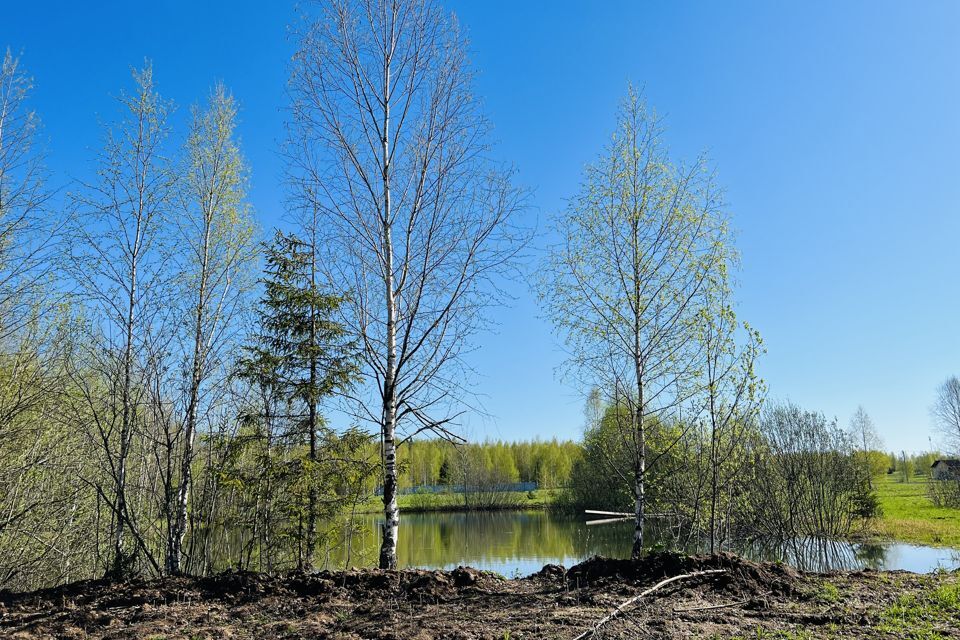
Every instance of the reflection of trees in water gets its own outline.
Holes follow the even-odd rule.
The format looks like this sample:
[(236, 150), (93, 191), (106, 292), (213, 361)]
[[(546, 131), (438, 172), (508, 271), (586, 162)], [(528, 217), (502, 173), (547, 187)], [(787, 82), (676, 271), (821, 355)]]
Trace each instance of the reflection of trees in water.
[[(629, 522), (587, 528), (581, 518), (544, 512), (454, 512), (405, 514), (401, 521), (402, 532), (398, 549), (398, 560), (402, 566), (442, 567), (463, 564), (478, 566), (507, 563), (520, 560), (547, 562), (571, 562), (594, 555), (629, 557), (632, 526)], [(354, 564), (359, 564), (358, 547), (375, 550), (379, 545), (380, 517), (366, 515), (361, 522), (363, 534), (354, 536)], [(343, 566), (343, 553), (333, 553), (330, 557), (330, 567)]]
[(586, 526), (582, 520), (578, 520), (573, 530), (575, 555), (580, 558), (585, 558), (595, 555), (617, 558), (629, 558), (631, 553), (633, 534), (633, 521), (628, 521), (591, 526)]
[(473, 512), (467, 513), (408, 514), (401, 525), (406, 527), (398, 551), (400, 563), (409, 566), (447, 566), (461, 564), (501, 563), (512, 560), (538, 558), (568, 558), (577, 554), (573, 546), (575, 523), (571, 520), (559, 519), (542, 512)]
[[(822, 572), (837, 570), (854, 570), (866, 567), (881, 568), (885, 561), (888, 551), (884, 545), (872, 544), (855, 544), (848, 541), (820, 538), (809, 537), (784, 540), (772, 538), (763, 538), (737, 541), (729, 545), (729, 550), (749, 560), (761, 562), (781, 562), (805, 571)], [(707, 547), (705, 540), (695, 549), (686, 549), (687, 552), (704, 552)]]
[(887, 547), (883, 545), (874, 543), (864, 543), (856, 546), (855, 551), (857, 559), (862, 566), (874, 569), (882, 569), (885, 565), (888, 553)]
[[(573, 564), (594, 555), (625, 558), (630, 556), (633, 524), (630, 520), (587, 527), (582, 516), (544, 512), (456, 512), (404, 514), (398, 552), (400, 566), (449, 567), (463, 564), (509, 572), (518, 567), (533, 570), (546, 563)], [(799, 538), (790, 540), (757, 539), (729, 544), (727, 549), (754, 561), (779, 561), (810, 572), (869, 567), (874, 569), (907, 568), (916, 571), (928, 571), (939, 564), (948, 568), (960, 566), (960, 552), (903, 545), (857, 543), (815, 538)], [(321, 544), (318, 550), (318, 564), (330, 568), (376, 565), (381, 516), (359, 516), (352, 537), (348, 535), (347, 523)], [(665, 522), (654, 523), (647, 529), (646, 538), (653, 546), (689, 553), (705, 553), (708, 548), (707, 540), (685, 540), (679, 545), (673, 530)], [(249, 545), (250, 531), (235, 529), (217, 534), (222, 544), (214, 546), (213, 564), (216, 570), (226, 568), (222, 559), (236, 557), (239, 549), (249, 550), (256, 558), (256, 549)], [(295, 559), (295, 550), (291, 547), (289, 557), (291, 564)], [(347, 539), (352, 542), (348, 561)]]
[[(465, 564), (480, 566), (523, 560), (536, 560), (543, 564), (550, 562), (571, 563), (596, 555), (625, 558), (630, 556), (633, 524), (629, 521), (587, 526), (581, 517), (540, 512), (486, 512), (406, 514), (402, 521), (403, 532), (397, 552), (402, 566), (444, 567)], [(825, 571), (835, 569), (856, 569), (864, 566), (881, 567), (887, 550), (881, 545), (854, 545), (848, 542), (811, 538), (784, 541), (768, 540), (752, 540), (730, 545), (730, 550), (754, 561), (780, 561), (808, 571)], [(674, 532), (667, 526), (654, 524), (648, 528), (646, 537), (655, 547), (676, 548)], [(379, 544), (379, 518), (370, 516), (362, 527), (368, 533), (354, 541), (367, 549), (377, 549)], [(708, 547), (705, 541), (690, 541), (679, 550), (688, 553), (704, 553)], [(333, 556), (330, 564), (337, 566), (337, 557)]]
[(903, 569), (920, 572), (930, 571), (936, 568), (954, 569), (960, 566), (960, 550), (898, 543), (882, 544), (869, 544), (855, 545), (858, 557), (864, 566), (879, 570), (894, 569)]
[(782, 562), (802, 570), (818, 572), (860, 568), (864, 565), (858, 557), (854, 546), (849, 542), (820, 538), (796, 538), (788, 540), (755, 540), (743, 544), (739, 553), (745, 557), (758, 561), (773, 561)]

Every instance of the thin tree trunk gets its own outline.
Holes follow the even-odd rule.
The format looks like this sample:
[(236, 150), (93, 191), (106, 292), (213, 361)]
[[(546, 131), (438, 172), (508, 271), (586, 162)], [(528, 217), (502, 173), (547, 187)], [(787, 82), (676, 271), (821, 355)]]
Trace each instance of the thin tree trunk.
[(385, 518), (379, 562), (380, 569), (394, 569), (397, 565), (397, 541), (399, 525), (399, 510), (397, 500), (396, 434), (396, 406), (395, 383), (396, 357), (396, 334), (394, 304), (394, 298), (392, 288), (392, 261), (390, 257), (392, 253), (389, 225), (385, 231), (388, 260), (386, 283), (388, 308), (387, 339), (388, 354), (386, 375), (384, 379), (383, 440), (384, 487), (383, 496)]
[(718, 447), (718, 437), (716, 419), (715, 395), (713, 387), (713, 381), (711, 378), (710, 385), (709, 398), (710, 404), (711, 436), (710, 471), (711, 475), (710, 514), (710, 553), (715, 553), (716, 525), (716, 512), (718, 497), (718, 474), (719, 470)]
[(641, 320), (640, 307), (641, 303), (640, 278), (641, 274), (638, 218), (640, 212), (635, 212), (633, 222), (633, 254), (634, 314), (633, 336), (634, 340), (634, 362), (637, 391), (637, 404), (635, 414), (637, 441), (634, 446), (636, 450), (634, 487), (635, 497), (635, 526), (631, 557), (638, 560), (643, 554), (645, 518), (645, 484), (646, 458), (645, 445), (646, 437), (644, 415), (644, 368), (641, 347)]
[(643, 554), (645, 518), (645, 474), (646, 468), (645, 441), (646, 437), (643, 407), (643, 390), (642, 376), (643, 368), (638, 357), (636, 364), (637, 377), (638, 401), (635, 416), (638, 439), (636, 450), (634, 486), (635, 498), (635, 525), (633, 545), (631, 555), (633, 559), (639, 559)]
[[(634, 559), (639, 559), (643, 554), (645, 515), (645, 484), (644, 480), (645, 466), (645, 452), (642, 450), (643, 444), (641, 444), (641, 449), (638, 453), (637, 460), (637, 465), (635, 475), (635, 523), (634, 538), (631, 556)], [(644, 428), (641, 423), (639, 430), (641, 443), (645, 440)]]
[[(387, 312), (386, 332), (387, 358), (383, 389), (383, 444), (384, 490), (383, 497), (385, 518), (379, 562), (381, 569), (394, 569), (397, 565), (397, 542), (400, 516), (397, 501), (396, 437), (396, 369), (397, 365), (396, 326), (396, 309), (394, 287), (392, 229), (390, 158), (389, 138), (390, 134), (390, 100), (385, 98), (383, 109), (384, 122), (381, 143), (383, 174), (383, 226), (384, 278)], [(384, 96), (390, 96), (390, 59), (388, 55), (384, 65)]]
[(192, 358), (191, 379), (186, 418), (184, 441), (180, 472), (180, 482), (177, 494), (174, 529), (169, 542), (166, 562), (168, 574), (176, 575), (182, 572), (182, 550), (186, 531), (189, 494), (192, 477), (193, 446), (195, 438), (200, 388), (202, 380), (204, 358), (203, 329), (207, 288), (210, 237), (212, 221), (208, 212), (205, 224), (199, 288), (194, 318), (194, 340)]
[(307, 475), (309, 483), (308, 498), (308, 517), (306, 537), (306, 551), (304, 561), (304, 568), (308, 570), (312, 569), (314, 549), (316, 541), (317, 502), (318, 496), (314, 476), (317, 460), (317, 399), (315, 395), (317, 381), (316, 308), (313, 296), (316, 292), (316, 242), (316, 213), (314, 209), (314, 221), (311, 227), (311, 263), (310, 280), (311, 298), (310, 321), (310, 346), (309, 379), (310, 396), (308, 400), (309, 410), (308, 424), (309, 432), (309, 450), (310, 470)]
[[(134, 328), (137, 281), (137, 245), (135, 244), (132, 259), (126, 323), (126, 331), (123, 360), (124, 372), (123, 387), (121, 391), (122, 401), (122, 410), (120, 442), (116, 472), (115, 503), (115, 528), (113, 534), (114, 555), (113, 560), (112, 571), (117, 577), (123, 573), (125, 563), (123, 533), (125, 527), (127, 510), (126, 492), (127, 459), (129, 454), (132, 426), (131, 390), (132, 386), (133, 336)], [(135, 243), (139, 238), (139, 223), (137, 233)]]

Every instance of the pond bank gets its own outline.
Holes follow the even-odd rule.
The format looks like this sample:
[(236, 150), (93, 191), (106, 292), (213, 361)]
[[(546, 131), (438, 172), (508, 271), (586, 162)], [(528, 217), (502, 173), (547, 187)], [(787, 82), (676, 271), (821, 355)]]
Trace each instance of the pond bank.
[[(939, 547), (960, 547), (960, 509), (934, 506), (927, 494), (928, 477), (918, 476), (907, 483), (901, 482), (899, 476), (886, 474), (875, 477), (874, 484), (882, 513), (880, 517), (863, 524), (863, 529), (855, 533), (853, 539), (864, 542), (898, 542)], [(505, 496), (494, 505), (475, 509), (479, 511), (536, 510), (560, 510), (569, 511), (570, 507), (561, 501), (562, 489), (540, 489), (530, 492), (521, 492)], [(398, 497), (399, 505), (404, 514), (465, 511), (462, 494), (406, 494)], [(358, 514), (382, 514), (382, 503), (376, 498), (361, 505)]]
[(116, 584), (93, 580), (28, 594), (0, 593), (0, 635), (27, 638), (147, 637), (152, 638), (437, 638), (573, 638), (592, 627), (618, 605), (665, 578), (698, 571), (723, 570), (671, 583), (646, 597), (603, 628), (603, 638), (808, 638), (819, 637), (880, 638), (911, 637), (931, 639), (951, 637), (960, 624), (960, 576), (952, 572), (921, 575), (899, 572), (847, 572), (805, 575), (783, 565), (748, 562), (732, 555), (690, 557), (656, 553), (638, 562), (595, 558), (568, 569), (550, 565), (530, 577), (510, 580), (491, 573), (461, 568), (451, 571), (408, 570), (392, 571), (368, 570), (273, 576), (230, 572), (207, 578), (172, 578)]
[[(455, 493), (416, 493), (398, 495), (398, 505), (402, 513), (461, 512), (467, 510), (482, 511), (529, 510), (555, 509), (560, 507), (560, 489), (538, 489), (528, 492), (503, 492), (488, 500), (483, 504), (466, 507), (463, 494)], [(383, 504), (380, 498), (372, 498), (358, 507), (357, 514), (364, 515), (383, 513)]]

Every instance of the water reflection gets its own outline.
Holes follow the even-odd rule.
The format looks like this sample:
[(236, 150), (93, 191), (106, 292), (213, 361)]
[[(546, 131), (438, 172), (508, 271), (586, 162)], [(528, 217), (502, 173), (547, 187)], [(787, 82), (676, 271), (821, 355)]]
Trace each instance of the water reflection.
[[(397, 559), (402, 567), (450, 568), (465, 564), (509, 576), (530, 574), (548, 563), (570, 566), (591, 556), (629, 557), (633, 523), (626, 521), (590, 526), (579, 516), (541, 512), (406, 513), (402, 516)], [(825, 571), (837, 569), (903, 569), (916, 572), (928, 572), (938, 568), (951, 569), (960, 566), (960, 550), (901, 544), (872, 544), (806, 539), (774, 544), (756, 541), (734, 545), (733, 551), (754, 560), (779, 561), (810, 571)], [(329, 549), (326, 555), (329, 567), (374, 565), (377, 557), (381, 517), (365, 516), (361, 522), (362, 533), (353, 536), (349, 551), (346, 545)], [(647, 535), (650, 540), (664, 539), (663, 533), (651, 528)], [(698, 552), (704, 549), (686, 548), (686, 552)]]

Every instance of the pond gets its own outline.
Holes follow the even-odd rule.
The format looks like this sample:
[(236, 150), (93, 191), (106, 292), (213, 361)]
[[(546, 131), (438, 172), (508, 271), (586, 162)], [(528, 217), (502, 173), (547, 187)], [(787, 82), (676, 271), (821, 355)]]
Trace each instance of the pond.
[[(448, 569), (463, 565), (494, 571), (509, 577), (529, 575), (547, 564), (560, 564), (569, 567), (591, 556), (629, 557), (632, 537), (632, 523), (628, 521), (588, 525), (584, 516), (538, 511), (502, 511), (494, 512), (402, 513), (397, 559), (401, 567), (441, 568)], [(811, 571), (870, 568), (880, 570), (902, 569), (917, 572), (929, 572), (938, 568), (949, 569), (960, 567), (960, 549), (940, 548), (899, 543), (857, 543), (807, 539), (788, 543), (735, 545), (731, 550), (753, 560), (780, 561)], [(339, 547), (325, 552), (329, 568), (374, 565), (378, 556), (381, 517), (362, 516), (364, 533), (353, 536), (349, 548)], [(690, 553), (703, 550), (687, 549)]]

